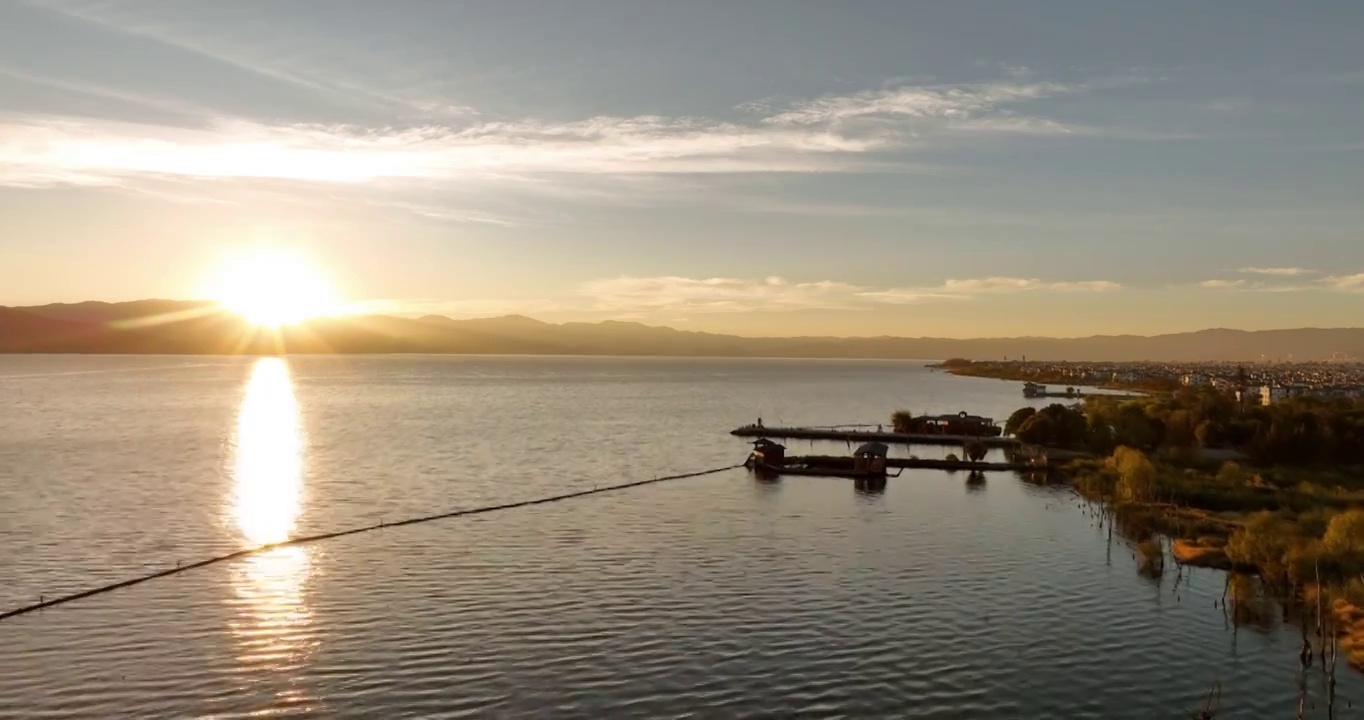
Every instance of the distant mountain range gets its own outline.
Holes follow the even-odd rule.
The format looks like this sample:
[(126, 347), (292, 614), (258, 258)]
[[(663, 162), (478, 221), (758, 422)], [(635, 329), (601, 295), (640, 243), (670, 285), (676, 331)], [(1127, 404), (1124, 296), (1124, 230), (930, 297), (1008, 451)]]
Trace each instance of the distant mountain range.
[(1034, 337), (972, 339), (876, 337), (872, 338), (801, 337), (753, 338), (687, 331), (628, 322), (550, 324), (522, 316), (461, 320), (440, 316), (413, 318), (376, 315), (318, 319), (270, 333), (255, 330), (239, 318), (208, 302), (146, 300), (120, 303), (91, 302), (24, 307), (0, 307), (0, 352), (51, 353), (222, 354), (326, 353), (566, 354), (581, 355), (932, 359), (959, 357), (979, 360), (1024, 357), (1037, 360), (1149, 361), (1251, 361), (1267, 357), (1317, 361), (1338, 353), (1364, 357), (1364, 328), (1245, 331), (1218, 329), (1146, 337), (1126, 335), (1061, 339)]

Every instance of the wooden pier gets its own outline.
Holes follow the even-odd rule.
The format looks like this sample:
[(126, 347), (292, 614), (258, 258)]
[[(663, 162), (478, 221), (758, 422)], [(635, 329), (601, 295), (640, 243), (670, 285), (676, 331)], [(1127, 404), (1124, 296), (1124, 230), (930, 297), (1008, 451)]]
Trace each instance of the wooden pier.
[[(888, 457), (889, 446), (877, 440), (865, 443), (849, 456), (816, 455), (804, 456), (787, 456), (785, 446), (763, 437), (754, 442), (754, 450), (744, 465), (760, 476), (772, 478), (787, 475), (846, 477), (862, 482), (884, 483), (888, 477), (896, 477), (905, 469), (930, 469), (948, 471), (966, 471), (975, 476), (987, 471), (1048, 472), (1048, 463), (1045, 455), (1025, 455), (1021, 453), (1008, 453), (1006, 462), (998, 462), (951, 458), (942, 459), (900, 458)], [(890, 469), (897, 470), (893, 475), (887, 474)]]
[(878, 431), (844, 430), (834, 428), (772, 427), (749, 425), (731, 430), (732, 435), (742, 437), (844, 441), (850, 443), (863, 443), (873, 441), (900, 444), (944, 445), (961, 446), (970, 441), (977, 441), (989, 448), (1012, 448), (1021, 445), (1017, 439), (1010, 437), (998, 437), (939, 434), (915, 434)]
[[(1024, 460), (997, 462), (919, 458), (886, 458), (885, 465), (887, 469), (927, 469), (951, 471), (988, 472), (1019, 471), (1047, 471), (1047, 465)], [(771, 468), (782, 474), (792, 474), (854, 476), (856, 472), (852, 458), (836, 456), (788, 456), (781, 468)]]

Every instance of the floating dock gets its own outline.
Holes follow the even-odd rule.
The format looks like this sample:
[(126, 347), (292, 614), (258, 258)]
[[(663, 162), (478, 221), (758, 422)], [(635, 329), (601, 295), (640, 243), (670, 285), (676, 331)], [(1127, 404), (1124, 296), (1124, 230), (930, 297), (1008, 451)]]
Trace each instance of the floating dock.
[(854, 430), (843, 430), (834, 428), (772, 427), (749, 425), (732, 430), (730, 434), (740, 437), (845, 441), (851, 443), (860, 443), (875, 441), (898, 444), (945, 445), (960, 446), (971, 441), (977, 441), (989, 448), (1011, 448), (1020, 446), (1021, 442), (1011, 437), (1001, 437), (937, 434), (919, 434)]
[[(994, 462), (921, 458), (887, 458), (885, 462), (887, 468), (898, 469), (928, 469), (952, 471), (1035, 471), (1046, 472), (1047, 465), (1026, 461)], [(784, 474), (853, 476), (858, 474), (854, 469), (854, 459), (849, 457), (831, 456), (787, 456), (784, 465), (778, 468), (770, 467), (766, 468)]]
[[(776, 477), (786, 475), (849, 477), (861, 482), (884, 483), (887, 477), (896, 477), (905, 469), (931, 469), (949, 471), (966, 470), (974, 475), (990, 471), (1048, 472), (1047, 457), (1035, 455), (1023, 457), (1012, 452), (1007, 462), (986, 462), (981, 460), (901, 458), (888, 458), (889, 447), (882, 442), (872, 441), (861, 446), (850, 456), (813, 455), (809, 456), (786, 456), (786, 447), (769, 439), (763, 438), (754, 442), (754, 449), (745, 465), (761, 477)], [(887, 474), (889, 469), (896, 469), (894, 475)]]

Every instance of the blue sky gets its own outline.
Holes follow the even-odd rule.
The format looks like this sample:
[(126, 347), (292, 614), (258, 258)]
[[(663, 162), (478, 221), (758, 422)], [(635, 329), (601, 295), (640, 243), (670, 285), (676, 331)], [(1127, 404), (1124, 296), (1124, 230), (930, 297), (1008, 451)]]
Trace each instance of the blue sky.
[(1164, 332), (1213, 327), (1359, 326), (1364, 305), (1364, 4), (1274, 2), (573, 2), (99, 2), (35, 0), (0, 7), (0, 304), (197, 296), (218, 257), (242, 246), (280, 245), (315, 257), (347, 297), (391, 311), (478, 316), (520, 312), (552, 321), (626, 319), (742, 334), (1063, 335)]

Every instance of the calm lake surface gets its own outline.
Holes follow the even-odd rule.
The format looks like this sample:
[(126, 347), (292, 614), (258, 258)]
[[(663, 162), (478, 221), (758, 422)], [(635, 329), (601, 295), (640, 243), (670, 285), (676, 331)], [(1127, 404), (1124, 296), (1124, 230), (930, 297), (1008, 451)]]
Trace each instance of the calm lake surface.
[[(1298, 631), (1270, 614), (1261, 622), (1234, 630), (1217, 606), (1225, 576), (1205, 570), (1157, 581), (1139, 576), (1131, 555), (1066, 488), (1033, 486), (1008, 473), (969, 483), (964, 474), (907, 471), (880, 494), (858, 493), (847, 479), (795, 478), (763, 484), (738, 470), (568, 501), (350, 536), (203, 568), (0, 623), (0, 717), (641, 717), (1188, 718), (1214, 681), (1223, 687), (1223, 718), (1294, 717), (1304, 685), (1311, 717), (1326, 717), (1321, 675), (1297, 676)], [(902, 362), (555, 358), (371, 357), (224, 358), (0, 356), (0, 610), (286, 537), (736, 464), (749, 449), (727, 431), (761, 416), (766, 424), (877, 423), (901, 406), (919, 412), (968, 410), (1002, 419), (1023, 403), (1017, 383), (954, 377)], [(1336, 717), (1364, 717), (1364, 682), (1342, 668)], [(947, 448), (913, 448), (921, 456), (945, 455)]]

